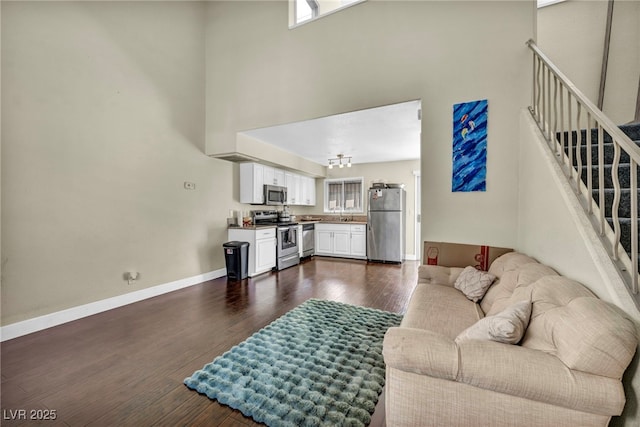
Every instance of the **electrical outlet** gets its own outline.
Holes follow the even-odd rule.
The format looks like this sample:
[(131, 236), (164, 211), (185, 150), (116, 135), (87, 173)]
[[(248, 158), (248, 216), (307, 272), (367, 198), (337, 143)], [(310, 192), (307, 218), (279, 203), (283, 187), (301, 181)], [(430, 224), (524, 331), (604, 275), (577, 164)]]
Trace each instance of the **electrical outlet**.
[(127, 281), (130, 286), (132, 283), (140, 278), (140, 273), (138, 272), (125, 272), (123, 275), (124, 280), (128, 280)]
[(196, 184), (192, 182), (185, 181), (184, 184), (184, 188), (188, 190), (195, 190)]

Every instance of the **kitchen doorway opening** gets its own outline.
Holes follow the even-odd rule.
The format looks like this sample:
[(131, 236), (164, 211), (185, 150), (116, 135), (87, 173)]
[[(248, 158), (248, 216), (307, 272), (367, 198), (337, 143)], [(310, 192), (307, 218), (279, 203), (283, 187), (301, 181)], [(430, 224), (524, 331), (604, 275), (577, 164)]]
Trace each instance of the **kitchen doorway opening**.
[[(408, 260), (421, 260), (419, 216), (420, 212), (420, 190), (422, 107), (421, 98), (382, 105), (294, 122), (243, 131), (238, 134), (252, 142), (255, 152), (248, 153), (258, 161), (283, 170), (311, 177), (315, 182), (315, 199), (313, 204), (292, 206), (294, 215), (309, 217), (349, 213), (348, 218), (366, 216), (368, 207), (367, 199), (358, 204), (354, 197), (333, 198), (326, 189), (325, 180), (331, 182), (360, 180), (362, 195), (374, 184), (404, 184), (406, 192), (405, 232), (403, 246), (403, 257)], [(350, 160), (341, 168), (338, 163), (328, 167), (340, 155)]]

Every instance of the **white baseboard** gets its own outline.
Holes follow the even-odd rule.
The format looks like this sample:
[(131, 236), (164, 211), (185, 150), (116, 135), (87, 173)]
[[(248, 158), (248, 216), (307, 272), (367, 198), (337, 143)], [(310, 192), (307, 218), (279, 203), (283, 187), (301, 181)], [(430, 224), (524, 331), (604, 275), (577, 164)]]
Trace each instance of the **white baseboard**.
[(220, 269), (214, 271), (132, 292), (60, 311), (0, 327), (0, 342), (5, 341), (45, 329), (106, 311), (167, 293), (221, 277), (227, 274), (226, 269)]
[(407, 260), (411, 260), (413, 261), (418, 260), (416, 255), (414, 254), (405, 254), (404, 259)]

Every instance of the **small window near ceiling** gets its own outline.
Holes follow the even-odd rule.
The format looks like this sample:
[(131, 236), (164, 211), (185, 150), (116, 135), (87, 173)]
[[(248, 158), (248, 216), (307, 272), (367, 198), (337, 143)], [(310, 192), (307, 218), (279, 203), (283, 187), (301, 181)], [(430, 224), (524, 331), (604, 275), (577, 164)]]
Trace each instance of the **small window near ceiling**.
[(538, 8), (542, 8), (548, 6), (566, 1), (567, 0), (537, 0), (537, 6)]
[(316, 0), (295, 0), (295, 11), (296, 23), (304, 22), (312, 19), (318, 15), (318, 4)]
[(365, 1), (366, 0), (289, 0), (290, 8), (289, 17), (290, 15), (289, 24), (290, 28), (316, 19), (320, 17), (337, 11), (358, 3)]
[(328, 179), (324, 181), (324, 213), (363, 213), (363, 178)]

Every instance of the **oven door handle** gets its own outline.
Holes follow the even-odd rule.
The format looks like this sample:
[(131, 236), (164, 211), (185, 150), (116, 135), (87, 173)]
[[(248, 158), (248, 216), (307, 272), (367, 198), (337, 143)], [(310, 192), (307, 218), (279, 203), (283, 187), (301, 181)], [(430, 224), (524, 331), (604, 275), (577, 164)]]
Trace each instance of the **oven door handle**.
[(296, 254), (292, 255), (282, 258), (281, 257), (281, 261), (287, 261), (297, 258), (299, 256), (296, 252)]

